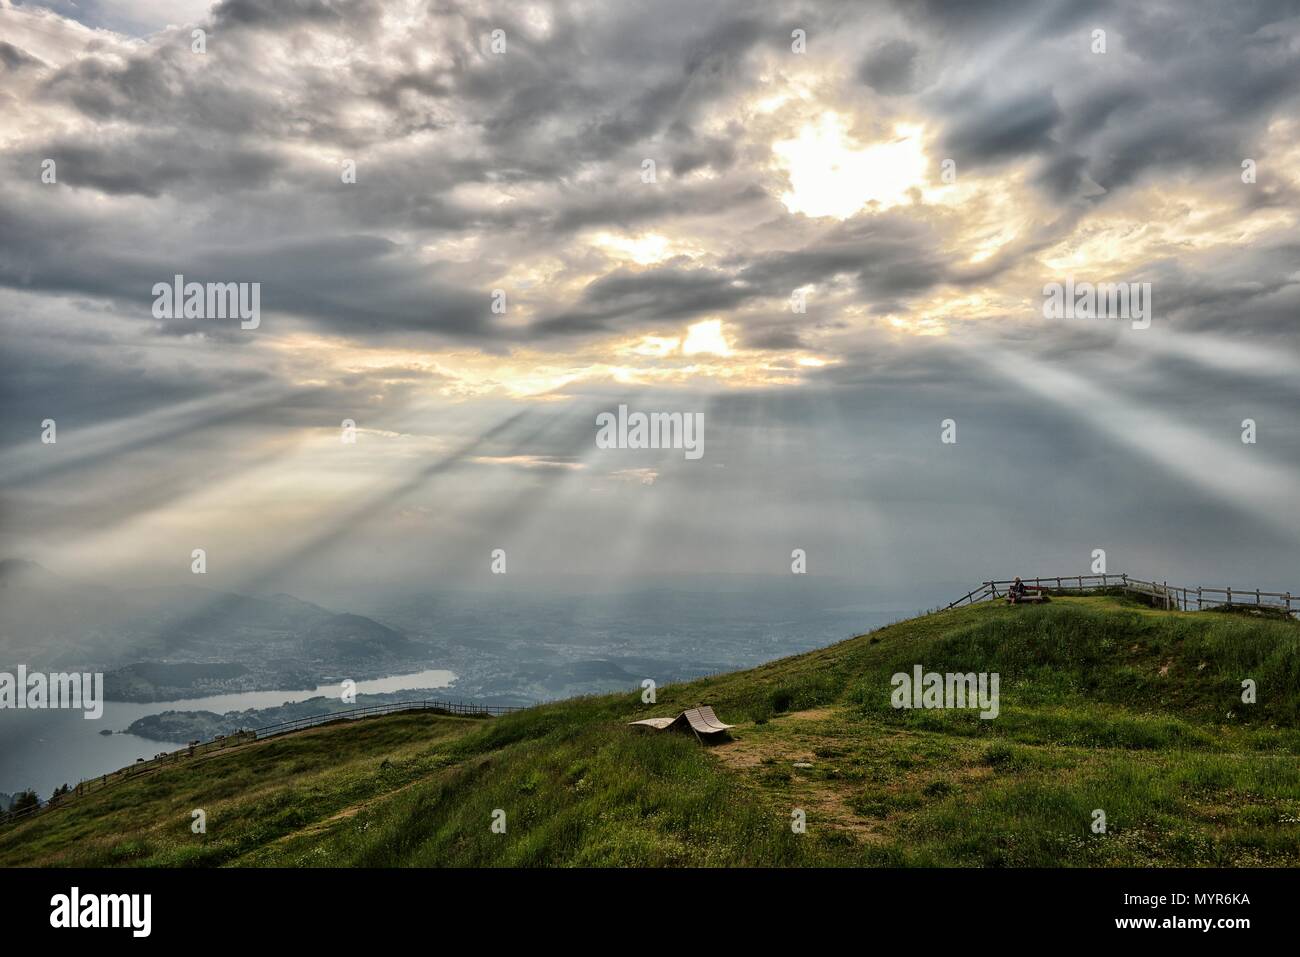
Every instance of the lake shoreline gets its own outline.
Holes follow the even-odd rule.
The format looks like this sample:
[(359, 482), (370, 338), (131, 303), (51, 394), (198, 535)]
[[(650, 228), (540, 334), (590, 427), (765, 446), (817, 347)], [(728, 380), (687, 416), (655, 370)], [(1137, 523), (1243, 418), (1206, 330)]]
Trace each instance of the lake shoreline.
[[(196, 736), (148, 737), (128, 731), (137, 721), (167, 712), (188, 713), (206, 712), (218, 720), (228, 713), (254, 712), (287, 707), (319, 697), (342, 705), (342, 685), (324, 684), (313, 688), (273, 689), (152, 702), (105, 700), (103, 717), (86, 721), (80, 712), (68, 710), (0, 711), (0, 792), (13, 794), (31, 788), (44, 798), (64, 783), (71, 785), (126, 767), (140, 758), (151, 759), (159, 752), (181, 749)], [(358, 701), (364, 696), (385, 696), (399, 692), (446, 697), (459, 675), (447, 669), (431, 669), (356, 681)]]
[(352, 703), (331, 697), (319, 696), (274, 707), (217, 713), (209, 710), (170, 710), (136, 719), (122, 732), (155, 741), (169, 742), (178, 740), (206, 742), (220, 735), (229, 735), (242, 731), (253, 730), (298, 719), (348, 711), (354, 709), (414, 700), (446, 700), (440, 695), (446, 688), (415, 688), (380, 694), (358, 694)]
[[(172, 689), (150, 693), (146, 692), (126, 694), (109, 689), (104, 696), (105, 702), (117, 702), (127, 704), (165, 704), (231, 695), (256, 694), (264, 693), (297, 695), (311, 690), (298, 685), (294, 690), (286, 689), (284, 683), (270, 678), (253, 678), (245, 685), (237, 681), (234, 686), (196, 687), (188, 690)], [(310, 678), (316, 690), (340, 684), (345, 680), (351, 680), (360, 685), (367, 682), (397, 680), (405, 677), (426, 674), (429, 670), (416, 667), (408, 671), (394, 672), (381, 669), (353, 672), (346, 675), (324, 675)]]

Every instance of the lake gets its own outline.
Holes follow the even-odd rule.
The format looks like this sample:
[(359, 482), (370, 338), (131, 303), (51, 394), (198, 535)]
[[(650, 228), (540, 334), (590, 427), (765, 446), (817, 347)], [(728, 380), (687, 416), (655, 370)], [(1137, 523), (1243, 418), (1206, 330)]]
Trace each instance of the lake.
[[(100, 735), (103, 730), (121, 731), (139, 718), (167, 711), (211, 711), (217, 713), (272, 707), (320, 696), (340, 697), (341, 685), (329, 684), (310, 689), (234, 693), (173, 701), (145, 703), (106, 701), (102, 718), (87, 721), (80, 710), (0, 710), (0, 792), (12, 793), (33, 787), (45, 800), (55, 788), (112, 771), (161, 752), (183, 747), (187, 741), (165, 742), (124, 734)], [(437, 669), (356, 682), (357, 694), (372, 694), (407, 690), (448, 688), (457, 678), (451, 671)]]

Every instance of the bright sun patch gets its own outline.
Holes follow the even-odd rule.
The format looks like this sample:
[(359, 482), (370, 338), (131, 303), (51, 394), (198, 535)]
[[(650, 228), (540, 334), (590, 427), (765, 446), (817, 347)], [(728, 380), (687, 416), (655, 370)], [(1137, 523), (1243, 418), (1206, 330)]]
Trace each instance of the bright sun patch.
[(926, 164), (919, 127), (899, 126), (894, 139), (859, 148), (849, 134), (846, 121), (838, 114), (828, 111), (816, 122), (804, 126), (795, 138), (774, 143), (772, 148), (792, 187), (780, 197), (789, 211), (815, 217), (849, 218), (871, 202), (884, 209), (907, 202), (911, 191), (924, 187)]
[(619, 260), (634, 262), (639, 265), (647, 265), (660, 262), (678, 255), (693, 255), (692, 250), (675, 243), (665, 236), (655, 233), (645, 233), (637, 235), (621, 235), (606, 231), (602, 231), (591, 236), (589, 241), (607, 255)]
[(722, 320), (715, 319), (702, 321), (689, 326), (687, 336), (682, 346), (682, 350), (685, 355), (709, 354), (721, 356), (731, 355), (731, 348), (722, 330)]

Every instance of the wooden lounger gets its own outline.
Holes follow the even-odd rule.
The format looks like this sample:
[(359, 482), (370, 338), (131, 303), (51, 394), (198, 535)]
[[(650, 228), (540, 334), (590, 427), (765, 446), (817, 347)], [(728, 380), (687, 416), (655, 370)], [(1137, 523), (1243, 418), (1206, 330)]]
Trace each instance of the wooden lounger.
[(674, 717), (665, 717), (644, 719), (628, 723), (631, 725), (638, 725), (651, 727), (658, 730), (665, 730), (678, 722), (681, 716)]
[[(1045, 593), (1039, 588), (1026, 588), (1024, 594), (1017, 599), (1016, 603), (1038, 603), (1045, 600)], [(1011, 602), (1010, 596), (1008, 593), (1006, 601)]]
[(700, 707), (688, 709), (671, 718), (665, 717), (652, 718), (629, 722), (629, 725), (649, 727), (658, 730), (667, 730), (671, 728), (689, 729), (698, 735), (706, 735), (710, 736), (722, 734), (734, 726), (723, 723), (719, 720), (711, 706), (700, 706)]
[(688, 709), (683, 714), (694, 730), (700, 733), (713, 734), (726, 731), (735, 726), (723, 723), (719, 720), (711, 706), (701, 706), (694, 709)]

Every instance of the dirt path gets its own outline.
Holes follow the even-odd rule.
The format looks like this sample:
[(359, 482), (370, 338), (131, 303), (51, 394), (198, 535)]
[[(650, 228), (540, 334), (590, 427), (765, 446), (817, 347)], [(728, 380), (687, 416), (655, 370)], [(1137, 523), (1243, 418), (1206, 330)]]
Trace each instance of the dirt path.
[[(764, 734), (745, 734), (746, 729), (753, 730), (754, 724), (738, 726), (739, 737), (709, 749), (724, 765), (761, 791), (771, 794), (771, 788), (764, 786), (760, 777), (777, 769), (790, 769), (787, 799), (792, 807), (807, 812), (809, 826), (827, 826), (850, 833), (859, 841), (884, 841), (886, 836), (879, 830), (879, 822), (862, 818), (849, 804), (852, 794), (852, 783), (846, 780), (820, 777), (816, 771), (832, 766), (834, 762), (814, 755), (809, 742)], [(816, 724), (830, 720), (836, 714), (833, 708), (816, 708), (787, 714), (771, 719), (772, 724), (779, 727), (803, 723)]]

